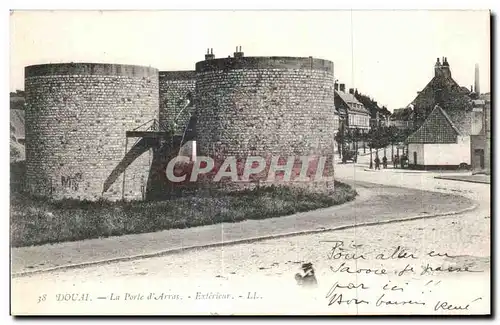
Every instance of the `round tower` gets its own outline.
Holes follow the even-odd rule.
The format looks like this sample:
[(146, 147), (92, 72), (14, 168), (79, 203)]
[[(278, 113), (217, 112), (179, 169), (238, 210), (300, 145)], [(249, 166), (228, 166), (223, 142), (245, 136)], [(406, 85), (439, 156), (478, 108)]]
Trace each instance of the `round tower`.
[(126, 139), (126, 132), (148, 128), (158, 116), (158, 70), (149, 67), (126, 65), (87, 63), (70, 63), (66, 64), (48, 64), (25, 67), (26, 115), (26, 187), (30, 193), (56, 199), (68, 198), (94, 200), (103, 199), (116, 200), (123, 199), (130, 200), (143, 198), (146, 190), (151, 159), (151, 149), (134, 146), (138, 138)]
[[(334, 88), (333, 63), (325, 60), (305, 57), (245, 57), (239, 48), (233, 57), (217, 59), (212, 58), (196, 63), (196, 88), (197, 132), (198, 154), (213, 157), (245, 157), (249, 156), (274, 157), (325, 156), (331, 159), (327, 162), (333, 175), (334, 133)], [(319, 184), (314, 183), (313, 188), (319, 190), (334, 185), (330, 183)]]

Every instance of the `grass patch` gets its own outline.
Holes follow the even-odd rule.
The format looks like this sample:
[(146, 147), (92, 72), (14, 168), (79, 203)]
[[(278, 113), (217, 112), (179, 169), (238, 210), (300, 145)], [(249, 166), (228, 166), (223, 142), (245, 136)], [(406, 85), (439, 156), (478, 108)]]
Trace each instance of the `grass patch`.
[(248, 219), (260, 219), (276, 217), (337, 205), (353, 200), (357, 194), (350, 186), (336, 181), (334, 195), (311, 193), (305, 190), (282, 187), (267, 187), (230, 193), (215, 192), (194, 196), (177, 197), (162, 201), (141, 202), (137, 201), (127, 202), (119, 202), (99, 201), (95, 202), (71, 200), (50, 201), (30, 196), (16, 190), (11, 185), (11, 246), (17, 247), (112, 236), (136, 233), (154, 232), (167, 229), (191, 227), (226, 222), (236, 222)]

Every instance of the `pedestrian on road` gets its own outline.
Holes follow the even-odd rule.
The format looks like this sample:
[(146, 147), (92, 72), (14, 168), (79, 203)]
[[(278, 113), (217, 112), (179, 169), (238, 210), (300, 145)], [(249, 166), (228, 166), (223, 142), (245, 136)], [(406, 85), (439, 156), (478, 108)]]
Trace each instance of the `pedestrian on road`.
[(399, 156), (396, 154), (394, 158), (394, 162), (393, 164), (394, 168), (397, 168), (399, 163)]
[(383, 164), (383, 168), (386, 169), (387, 169), (387, 158), (385, 155), (382, 160)]
[(375, 163), (375, 170), (378, 170), (376, 169), (380, 170), (380, 160), (378, 156), (379, 155), (377, 155), (374, 161)]

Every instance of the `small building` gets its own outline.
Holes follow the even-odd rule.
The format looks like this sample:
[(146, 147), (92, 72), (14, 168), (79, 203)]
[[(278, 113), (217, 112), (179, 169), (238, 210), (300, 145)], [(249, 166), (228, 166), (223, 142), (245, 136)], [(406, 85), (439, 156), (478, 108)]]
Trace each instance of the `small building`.
[(377, 103), (375, 101), (375, 109), (370, 110), (371, 112), (370, 127), (373, 128), (388, 126), (389, 126), (389, 121), (391, 116), (391, 112), (384, 106), (382, 108), (378, 107)]
[(483, 124), (484, 122), (485, 142), (485, 170), (484, 172), (488, 175), (492, 174), (491, 173), (491, 102), (489, 94), (488, 95), (488, 99), (486, 99), (486, 101), (484, 113), (484, 117)]
[(421, 169), (438, 169), (469, 168), (473, 161), (471, 152), (474, 150), (474, 145), (473, 136), (478, 135), (481, 131), (481, 126), (482, 120), (473, 114), (472, 110), (451, 110), (447, 112), (437, 104), (421, 126), (412, 134), (407, 138), (408, 150), (408, 161), (410, 168)]
[(387, 125), (396, 127), (399, 129), (409, 129), (413, 128), (413, 112), (411, 106), (406, 108), (394, 109), (394, 110), (387, 122)]
[(471, 167), (474, 173), (481, 173), (490, 174), (491, 170), (491, 162), (490, 164), (491, 156), (490, 152), (491, 142), (491, 126), (490, 122), (491, 106), (490, 94), (479, 95), (479, 99), (473, 100), (474, 106), (472, 114), (473, 114), (473, 118), (476, 122), (475, 124), (474, 135), (471, 136)]

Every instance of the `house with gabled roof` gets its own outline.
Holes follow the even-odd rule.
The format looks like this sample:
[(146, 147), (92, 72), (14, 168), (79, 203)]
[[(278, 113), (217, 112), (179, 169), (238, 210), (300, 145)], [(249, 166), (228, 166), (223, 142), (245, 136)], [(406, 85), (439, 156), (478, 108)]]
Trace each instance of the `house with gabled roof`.
[(477, 173), (483, 173), (490, 174), (491, 170), (491, 98), (489, 93), (485, 94), (478, 94), (477, 99), (472, 100), (474, 104), (473, 113), (473, 120), (482, 120), (481, 124), (474, 127), (480, 132), (472, 132), (474, 133), (471, 137), (471, 166), (473, 171)]
[(388, 126), (394, 126), (398, 128), (399, 129), (412, 129), (413, 127), (413, 111), (411, 106), (405, 108), (395, 109), (394, 110), (388, 121)]
[(459, 85), (452, 77), (450, 65), (446, 57), (443, 57), (441, 62), (438, 57), (434, 67), (434, 76), (427, 84), (417, 95), (411, 103), (413, 107), (413, 117), (415, 126), (420, 126), (434, 108), (437, 104), (448, 113), (451, 110), (465, 110), (473, 108), (470, 96), (472, 91)]
[(368, 96), (357, 91), (357, 88), (354, 92), (354, 95), (359, 102), (363, 105), (370, 115), (370, 128), (375, 128), (387, 125), (390, 115), (391, 117), (391, 112), (384, 106), (380, 107), (376, 101)]
[(458, 109), (446, 111), (437, 104), (420, 127), (406, 139), (408, 146), (408, 161), (410, 167), (418, 169), (448, 168), (471, 167), (471, 152), (473, 149), (471, 143), (471, 137), (480, 133), (482, 129), (482, 120), (476, 117), (471, 110), (464, 110)]
[(370, 113), (366, 107), (355, 97), (354, 89), (349, 89), (349, 93), (345, 91), (345, 84), (339, 84), (335, 83), (335, 88), (334, 101), (335, 107), (338, 112), (340, 120), (344, 120), (347, 128), (352, 130), (357, 129), (365, 133), (369, 131), (370, 127)]

